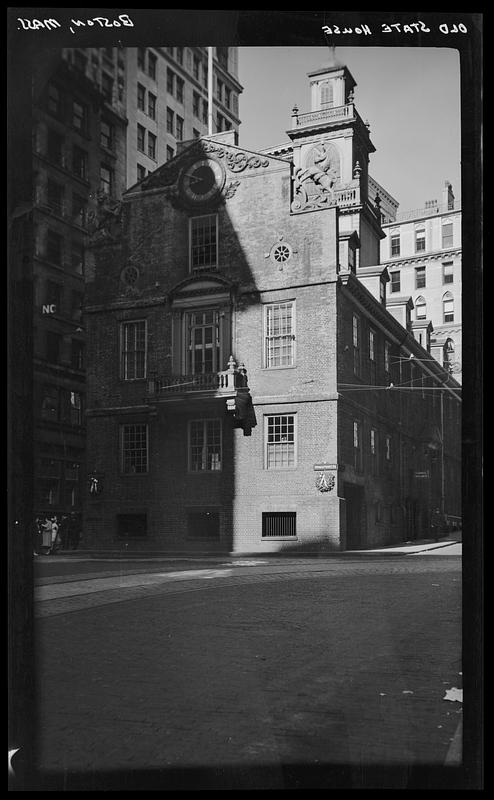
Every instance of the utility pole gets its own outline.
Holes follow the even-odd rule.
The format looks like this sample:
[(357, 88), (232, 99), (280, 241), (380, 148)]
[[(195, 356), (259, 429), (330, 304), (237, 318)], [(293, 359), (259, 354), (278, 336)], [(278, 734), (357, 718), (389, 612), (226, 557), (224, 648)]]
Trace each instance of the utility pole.
[(210, 137), (213, 133), (213, 48), (208, 46), (208, 134)]

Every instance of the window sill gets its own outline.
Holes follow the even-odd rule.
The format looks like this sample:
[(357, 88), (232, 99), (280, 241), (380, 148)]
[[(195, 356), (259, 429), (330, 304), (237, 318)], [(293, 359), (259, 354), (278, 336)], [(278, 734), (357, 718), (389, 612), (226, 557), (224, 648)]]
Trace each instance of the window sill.
[(267, 366), (261, 367), (261, 371), (271, 371), (273, 370), (278, 371), (288, 369), (294, 369), (298, 366), (295, 364), (291, 365), (271, 366)]

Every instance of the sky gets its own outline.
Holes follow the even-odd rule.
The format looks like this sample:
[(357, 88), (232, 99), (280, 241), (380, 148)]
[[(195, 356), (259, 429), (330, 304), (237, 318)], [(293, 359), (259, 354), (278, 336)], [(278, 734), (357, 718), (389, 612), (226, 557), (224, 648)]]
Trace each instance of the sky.
[[(461, 199), (461, 155), (460, 63), (458, 51), (452, 48), (386, 47), (336, 47), (335, 57), (347, 66), (356, 82), (354, 105), (363, 120), (370, 123), (370, 137), (377, 151), (370, 155), (369, 173), (400, 203), (399, 212), (425, 207), (425, 201), (436, 199), (441, 203), (445, 180), (451, 181), (456, 199)], [(289, 140), (285, 132), (291, 127), (291, 109), (296, 103), (301, 114), (310, 110), (310, 100), (308, 72), (329, 62), (330, 51), (327, 47), (283, 46), (279, 47), (239, 47), (239, 79), (244, 88), (240, 98), (240, 119), (239, 146), (259, 151)]]

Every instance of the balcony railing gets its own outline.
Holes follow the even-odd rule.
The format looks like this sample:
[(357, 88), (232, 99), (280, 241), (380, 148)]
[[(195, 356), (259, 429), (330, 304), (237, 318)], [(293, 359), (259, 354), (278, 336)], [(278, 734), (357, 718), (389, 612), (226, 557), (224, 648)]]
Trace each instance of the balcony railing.
[(237, 367), (233, 357), (230, 357), (227, 370), (213, 373), (206, 373), (187, 375), (153, 376), (148, 381), (148, 394), (157, 398), (172, 395), (204, 392), (209, 396), (234, 396), (238, 389), (248, 389), (247, 372), (242, 363)]
[(430, 217), (454, 211), (461, 211), (461, 205), (460, 201), (455, 200), (453, 204), (436, 204), (421, 208), (397, 213), (395, 222), (402, 222), (414, 219), (415, 218)]
[(348, 119), (354, 117), (354, 104), (350, 103), (343, 106), (334, 107), (301, 114), (297, 112), (292, 114), (292, 119), (293, 127), (300, 127), (312, 125), (321, 122), (334, 121)]

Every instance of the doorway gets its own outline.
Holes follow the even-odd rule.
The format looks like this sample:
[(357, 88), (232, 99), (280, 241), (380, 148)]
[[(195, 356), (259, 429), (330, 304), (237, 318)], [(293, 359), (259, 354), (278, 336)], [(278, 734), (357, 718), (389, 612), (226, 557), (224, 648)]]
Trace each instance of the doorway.
[(347, 550), (360, 549), (365, 546), (365, 522), (363, 513), (364, 505), (364, 488), (354, 484), (344, 483), (344, 493), (346, 513)]

